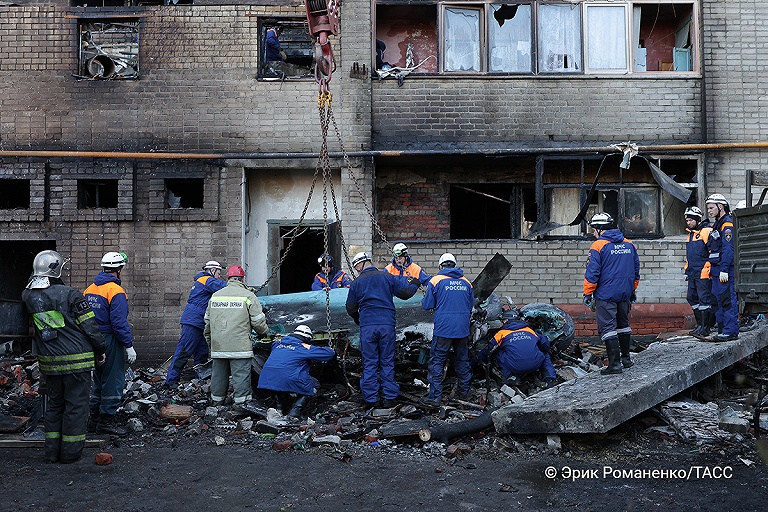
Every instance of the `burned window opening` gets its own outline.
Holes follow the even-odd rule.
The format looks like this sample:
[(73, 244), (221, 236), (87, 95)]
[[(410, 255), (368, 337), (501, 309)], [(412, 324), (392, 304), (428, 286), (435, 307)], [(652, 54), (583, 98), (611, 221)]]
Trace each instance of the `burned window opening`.
[(518, 238), (522, 230), (535, 222), (536, 214), (534, 188), (530, 186), (524, 186), (513, 184), (486, 183), (482, 184), (475, 183), (471, 184), (453, 184), (450, 188), (450, 239), (503, 239)]
[(114, 179), (106, 179), (96, 180), (85, 179), (81, 180), (77, 180), (78, 209), (103, 208), (117, 208), (118, 204), (118, 180)]
[(259, 22), (259, 33), (260, 49), (259, 53), (260, 71), (259, 77), (266, 80), (314, 79), (313, 62), (314, 48), (312, 39), (305, 19), (294, 18), (290, 19), (266, 19)]
[(196, 208), (201, 210), (204, 206), (204, 178), (196, 179), (165, 179), (166, 199), (166, 204), (168, 208), (173, 209)]
[(139, 72), (139, 20), (123, 20), (109, 19), (111, 20), (80, 20), (79, 25), (79, 64), (78, 71), (74, 76), (81, 79), (102, 80), (137, 79)]
[(30, 179), (3, 179), (1, 183), (3, 191), (0, 195), (0, 210), (26, 209), (30, 208)]
[(629, 0), (594, 3), (582, 1), (556, 2), (542, 0), (496, 3), (492, 0), (456, 2), (436, 0), (433, 6), (377, 4), (375, 40), (384, 44), (386, 50), (380, 61), (398, 67), (406, 66), (406, 47), (416, 63), (434, 55), (438, 64), (409, 69), (407, 73), (556, 74), (613, 74), (618, 77), (637, 73), (684, 73), (698, 70), (698, 57), (695, 52), (698, 29), (696, 21), (699, 1), (653, 3)]

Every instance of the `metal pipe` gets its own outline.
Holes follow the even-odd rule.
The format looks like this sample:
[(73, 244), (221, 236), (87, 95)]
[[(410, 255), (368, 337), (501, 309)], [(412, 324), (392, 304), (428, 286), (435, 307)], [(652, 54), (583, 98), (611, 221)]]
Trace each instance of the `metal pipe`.
[[(204, 153), (154, 152), (76, 151), (22, 150), (0, 150), (0, 158), (10, 157), (25, 158), (92, 158), (178, 160), (265, 159), (288, 159), (319, 158), (319, 153), (298, 152), (294, 153)], [(553, 147), (464, 150), (456, 149), (432, 150), (374, 150), (347, 152), (346, 157), (389, 157), (454, 155), (473, 156), (502, 156), (552, 154), (610, 153), (622, 152), (613, 146), (588, 146), (586, 147)], [(768, 141), (750, 142), (683, 144), (674, 144), (650, 146), (638, 146), (639, 152), (706, 151), (732, 149), (761, 149), (768, 148)], [(331, 158), (340, 158), (346, 155), (341, 152), (328, 152)]]

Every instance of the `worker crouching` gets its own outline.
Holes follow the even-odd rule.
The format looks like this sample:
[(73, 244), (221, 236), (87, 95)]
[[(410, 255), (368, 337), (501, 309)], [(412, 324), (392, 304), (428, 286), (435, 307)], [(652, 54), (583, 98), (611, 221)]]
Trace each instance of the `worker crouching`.
[(336, 357), (333, 349), (327, 346), (316, 346), (309, 344), (313, 336), (311, 329), (305, 325), (299, 325), (292, 333), (273, 343), (270, 355), (263, 367), (259, 379), (258, 388), (274, 391), (283, 410), (289, 407), (288, 416), (301, 419), (303, 409), (319, 387), (319, 382), (309, 374), (311, 361), (328, 361)]

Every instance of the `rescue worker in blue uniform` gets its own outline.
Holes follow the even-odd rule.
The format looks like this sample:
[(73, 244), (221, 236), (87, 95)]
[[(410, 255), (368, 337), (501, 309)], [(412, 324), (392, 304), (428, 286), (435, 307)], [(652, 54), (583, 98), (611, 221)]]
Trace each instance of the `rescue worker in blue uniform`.
[(633, 365), (629, 351), (632, 331), (629, 322), (630, 305), (637, 299), (635, 291), (640, 281), (640, 263), (636, 247), (622, 233), (619, 229), (614, 228), (614, 220), (609, 214), (601, 212), (593, 216), (589, 224), (593, 229), (597, 240), (590, 246), (583, 286), (583, 303), (596, 311), (599, 336), (605, 342), (609, 363), (608, 367), (602, 370), (602, 374), (622, 374), (622, 367), (628, 368)]
[(725, 198), (722, 194), (712, 194), (706, 198), (707, 214), (714, 221), (707, 245), (709, 252), (709, 262), (711, 266), (712, 286), (712, 292), (717, 302), (716, 319), (719, 333), (707, 338), (708, 341), (723, 342), (737, 339), (739, 335), (737, 301), (734, 278), (734, 247), (733, 242), (734, 228), (729, 205)]
[(127, 262), (127, 257), (124, 253), (106, 252), (101, 261), (102, 271), (94, 278), (94, 282), (86, 289), (84, 294), (93, 310), (98, 326), (106, 341), (106, 363), (94, 370), (90, 401), (91, 418), (89, 422), (89, 430), (101, 434), (110, 434), (120, 436), (126, 435), (127, 431), (115, 423), (115, 414), (121, 402), (125, 385), (126, 362), (132, 365), (136, 359), (136, 352), (133, 346), (133, 339), (128, 317), (129, 312), (127, 295), (121, 284), (121, 272)]
[(468, 343), (472, 310), (474, 303), (474, 292), (471, 284), (451, 253), (445, 253), (439, 258), (439, 273), (430, 279), (421, 306), (426, 310), (434, 309), (434, 325), (428, 369), (429, 393), (419, 401), (431, 407), (439, 407), (443, 390), (442, 385), (444, 366), (452, 349), (454, 353), (453, 360), (454, 369), (459, 379), (455, 394), (458, 399), (466, 399), (469, 394), (472, 375), (469, 362)]
[(360, 327), (360, 346), (362, 357), (363, 369), (360, 384), (362, 394), (367, 406), (373, 407), (379, 404), (379, 391), (383, 394), (382, 407), (393, 407), (399, 392), (399, 386), (395, 380), (394, 370), (396, 313), (393, 298), (395, 296), (403, 300), (411, 298), (418, 289), (418, 282), (415, 278), (398, 277), (386, 272), (381, 271), (372, 264), (370, 255), (364, 251), (356, 254), (352, 261), (353, 268), (360, 274), (352, 283), (347, 296), (346, 311)]
[(508, 307), (503, 307), (502, 318), (504, 322), (501, 328), (481, 351), (477, 353), (477, 357), (480, 361), (485, 362), (492, 358), (499, 367), (505, 379), (519, 385), (521, 377), (541, 371), (546, 390), (555, 385), (556, 379), (556, 373), (550, 355), (550, 343), (547, 336), (537, 333), (522, 319), (518, 310), (508, 303)]
[(57, 251), (47, 250), (37, 254), (33, 262), (33, 275), (21, 296), (27, 312), (32, 316), (34, 326), (33, 353), (37, 356), (40, 370), (45, 377), (47, 387), (44, 417), (45, 433), (45, 457), (50, 462), (72, 463), (80, 459), (86, 439), (91, 381), (91, 372), (95, 365), (102, 365), (105, 360), (106, 345), (89, 304), (81, 292), (64, 284), (60, 277), (65, 261)]
[(171, 363), (167, 373), (165, 384), (170, 387), (176, 387), (179, 382), (180, 375), (189, 357), (192, 357), (195, 365), (205, 363), (208, 358), (209, 349), (204, 336), (204, 316), (209, 301), (212, 294), (226, 286), (226, 282), (221, 279), (222, 266), (219, 262), (212, 260), (207, 262), (195, 276), (188, 300), (180, 321), (181, 327), (181, 335)]
[(352, 282), (347, 273), (340, 269), (336, 270), (333, 257), (327, 254), (322, 254), (318, 259), (318, 263), (322, 271), (315, 275), (311, 290), (313, 291), (329, 289), (345, 288), (349, 288)]
[(385, 270), (391, 274), (397, 276), (416, 278), (421, 285), (426, 285), (432, 277), (425, 272), (420, 266), (413, 262), (411, 258), (408, 254), (408, 248), (404, 243), (399, 243), (394, 246), (392, 251), (393, 257), (390, 263), (385, 266)]
[(276, 25), (267, 30), (265, 38), (265, 60), (269, 62), (281, 62), (285, 60), (286, 56), (285, 52), (283, 51), (279, 40), (279, 36), (282, 32), (282, 26)]
[[(317, 346), (309, 344), (313, 336), (311, 329), (305, 325), (298, 325), (293, 333), (273, 342), (271, 352), (261, 371), (257, 388), (270, 390), (276, 392), (278, 400), (282, 407), (291, 406), (288, 415), (295, 418), (302, 418), (302, 411), (319, 386), (319, 381), (310, 375), (310, 361), (328, 361), (336, 357), (333, 349), (327, 346)], [(288, 401), (289, 395), (296, 395), (295, 399), (291, 405)]]
[(685, 209), (685, 218), (687, 235), (686, 244), (685, 278), (687, 282), (687, 302), (691, 305), (697, 325), (689, 334), (698, 337), (707, 337), (715, 323), (715, 316), (712, 307), (714, 299), (711, 292), (709, 253), (707, 245), (712, 230), (707, 219), (703, 218), (703, 212), (697, 207), (693, 206)]

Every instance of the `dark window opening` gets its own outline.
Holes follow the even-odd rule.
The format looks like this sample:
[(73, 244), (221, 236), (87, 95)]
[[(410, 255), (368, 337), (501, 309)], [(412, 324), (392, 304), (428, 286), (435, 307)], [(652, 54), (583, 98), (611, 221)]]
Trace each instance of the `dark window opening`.
[(260, 54), (259, 58), (261, 72), (259, 77), (267, 79), (293, 79), (314, 77), (313, 70), (313, 64), (314, 46), (308, 30), (306, 19), (293, 19), (265, 20), (261, 22), (259, 28)]
[(3, 191), (0, 195), (0, 209), (29, 209), (30, 205), (30, 180), (26, 179), (3, 179), (2, 184)]
[(77, 184), (78, 192), (78, 209), (97, 208), (117, 208), (118, 204), (118, 180), (114, 179), (103, 179), (101, 180), (78, 180)]
[(78, 25), (79, 33), (79, 55), (78, 70), (75, 76), (79, 78), (116, 80), (117, 79), (133, 79), (138, 78), (139, 70), (139, 22), (134, 19), (119, 20), (115, 19), (107, 20), (80, 20)]
[(520, 185), (502, 184), (476, 184), (451, 185), (450, 195), (451, 239), (507, 239), (520, 236), (520, 225), (523, 220), (530, 221), (536, 217), (535, 213), (531, 213), (532, 196), (534, 189), (521, 189)]
[(167, 207), (172, 209), (185, 208), (204, 208), (204, 178), (198, 179), (169, 179), (165, 180), (166, 197), (166, 203)]

